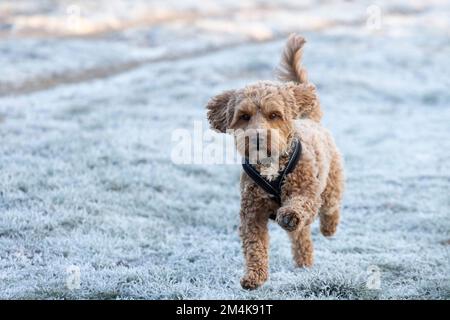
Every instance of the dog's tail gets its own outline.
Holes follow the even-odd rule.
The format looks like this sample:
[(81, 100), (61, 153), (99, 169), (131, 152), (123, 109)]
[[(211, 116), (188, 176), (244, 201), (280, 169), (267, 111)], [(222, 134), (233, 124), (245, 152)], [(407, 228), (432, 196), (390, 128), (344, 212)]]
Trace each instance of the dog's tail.
[(295, 34), (291, 34), (289, 37), (284, 50), (279, 66), (276, 71), (277, 78), (282, 81), (292, 81), (300, 83), (306, 83), (308, 82), (306, 70), (302, 66), (301, 62), (303, 53), (303, 47), (306, 41), (304, 38)]

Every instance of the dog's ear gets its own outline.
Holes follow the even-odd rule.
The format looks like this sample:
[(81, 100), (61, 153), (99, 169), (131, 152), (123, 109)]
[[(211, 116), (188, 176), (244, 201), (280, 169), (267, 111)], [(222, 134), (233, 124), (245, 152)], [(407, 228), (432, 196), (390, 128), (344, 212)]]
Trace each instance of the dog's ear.
[(224, 133), (226, 130), (230, 122), (233, 115), (235, 91), (233, 90), (228, 90), (210, 99), (206, 107), (208, 111), (207, 112), (207, 117), (212, 129)]
[(292, 90), (294, 99), (294, 117), (298, 119), (305, 118), (320, 122), (322, 116), (322, 112), (319, 100), (317, 95), (315, 86), (310, 83), (302, 84), (294, 85)]

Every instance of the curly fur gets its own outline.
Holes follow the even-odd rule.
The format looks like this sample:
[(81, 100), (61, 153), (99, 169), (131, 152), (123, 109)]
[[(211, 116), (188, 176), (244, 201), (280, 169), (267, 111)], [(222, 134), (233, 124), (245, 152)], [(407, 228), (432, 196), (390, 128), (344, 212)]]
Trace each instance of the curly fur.
[[(296, 137), (300, 139), (303, 147), (302, 156), (294, 171), (287, 176), (282, 189), (281, 206), (275, 202), (242, 171), (240, 186), (241, 193), (240, 226), (239, 230), (246, 264), (246, 271), (241, 281), (242, 288), (253, 289), (263, 284), (268, 278), (268, 254), (269, 238), (267, 225), (271, 214), (276, 212), (276, 222), (288, 232), (291, 240), (294, 260), (298, 267), (311, 267), (313, 263), (313, 244), (311, 239), (310, 224), (319, 216), (321, 233), (326, 236), (332, 236), (336, 231), (340, 215), (340, 204), (344, 187), (343, 167), (340, 154), (331, 135), (320, 123), (322, 113), (314, 85), (307, 81), (306, 72), (301, 65), (301, 61), (304, 39), (292, 34), (288, 40), (279, 69), (279, 82), (263, 81), (249, 85), (242, 89), (230, 90), (211, 99), (207, 105), (209, 121), (213, 129), (224, 132), (230, 129), (276, 130), (266, 140), (257, 142), (266, 146), (270, 156), (267, 161), (258, 160), (256, 167), (264, 176), (276, 158), (277, 168), (285, 166), (288, 161), (292, 139)], [(248, 155), (254, 139), (244, 141), (235, 133), (236, 147), (243, 156)]]
[(302, 66), (301, 62), (303, 54), (303, 47), (306, 42), (306, 40), (302, 37), (293, 34), (289, 36), (289, 37), (278, 68), (277, 71), (277, 76), (279, 80), (284, 81), (292, 81), (302, 83), (307, 83), (307, 72)]

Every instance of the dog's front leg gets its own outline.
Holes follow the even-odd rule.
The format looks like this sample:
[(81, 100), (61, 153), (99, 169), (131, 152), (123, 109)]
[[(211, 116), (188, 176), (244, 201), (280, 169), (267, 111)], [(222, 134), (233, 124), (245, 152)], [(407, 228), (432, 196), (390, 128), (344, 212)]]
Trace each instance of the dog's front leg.
[(268, 248), (269, 244), (268, 225), (268, 214), (265, 213), (252, 206), (245, 207), (241, 209), (240, 217), (241, 219), (240, 232), (245, 260), (246, 266), (245, 274), (241, 280), (241, 286), (245, 289), (255, 289), (264, 283), (268, 277)]
[(317, 214), (320, 207), (320, 198), (316, 197), (312, 198), (307, 198), (300, 196), (291, 198), (285, 202), (283, 206), (279, 208), (277, 213), (276, 220), (281, 227), (287, 231), (291, 232), (309, 225), (313, 222), (314, 218)]
[(305, 154), (298, 165), (297, 171), (288, 176), (283, 188), (285, 192), (282, 197), (282, 205), (277, 212), (276, 221), (281, 227), (290, 232), (301, 229), (313, 222), (314, 218), (317, 214), (321, 205), (320, 190), (320, 185), (317, 165), (314, 157)]
[(310, 225), (315, 217), (320, 206), (320, 199), (301, 196), (297, 196), (289, 199), (284, 206), (279, 209), (277, 213), (277, 221), (285, 230), (289, 231), (289, 235), (292, 243), (292, 251), (296, 265), (300, 267), (311, 267), (313, 264), (313, 243), (311, 237)]

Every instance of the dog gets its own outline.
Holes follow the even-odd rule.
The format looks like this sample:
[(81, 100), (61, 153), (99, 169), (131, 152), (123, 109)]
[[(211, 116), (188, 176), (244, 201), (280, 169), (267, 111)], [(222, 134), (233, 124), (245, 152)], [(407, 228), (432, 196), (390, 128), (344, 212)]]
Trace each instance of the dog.
[[(343, 162), (339, 151), (330, 132), (321, 125), (322, 112), (315, 86), (308, 81), (307, 73), (302, 64), (303, 47), (306, 41), (303, 37), (293, 34), (288, 39), (277, 71), (278, 81), (260, 81), (240, 89), (226, 91), (210, 99), (207, 105), (207, 117), (212, 129), (219, 132), (233, 134), (237, 150), (246, 160), (248, 170), (242, 170), (240, 181), (241, 200), (239, 232), (242, 244), (246, 270), (240, 282), (243, 289), (256, 289), (268, 279), (268, 250), (269, 243), (268, 222), (271, 217), (287, 232), (291, 241), (294, 261), (298, 267), (311, 267), (313, 263), (313, 243), (311, 237), (311, 225), (316, 216), (319, 216), (321, 233), (327, 237), (335, 234), (340, 218), (340, 209), (344, 186)], [(271, 194), (269, 185), (284, 173), (277, 195), (276, 190)], [(283, 173), (292, 160), (294, 151), (298, 154), (301, 145), (301, 152), (293, 168)], [(256, 149), (257, 155), (253, 164), (248, 163), (248, 159)], [(261, 150), (265, 152), (266, 156), (261, 156)]]

